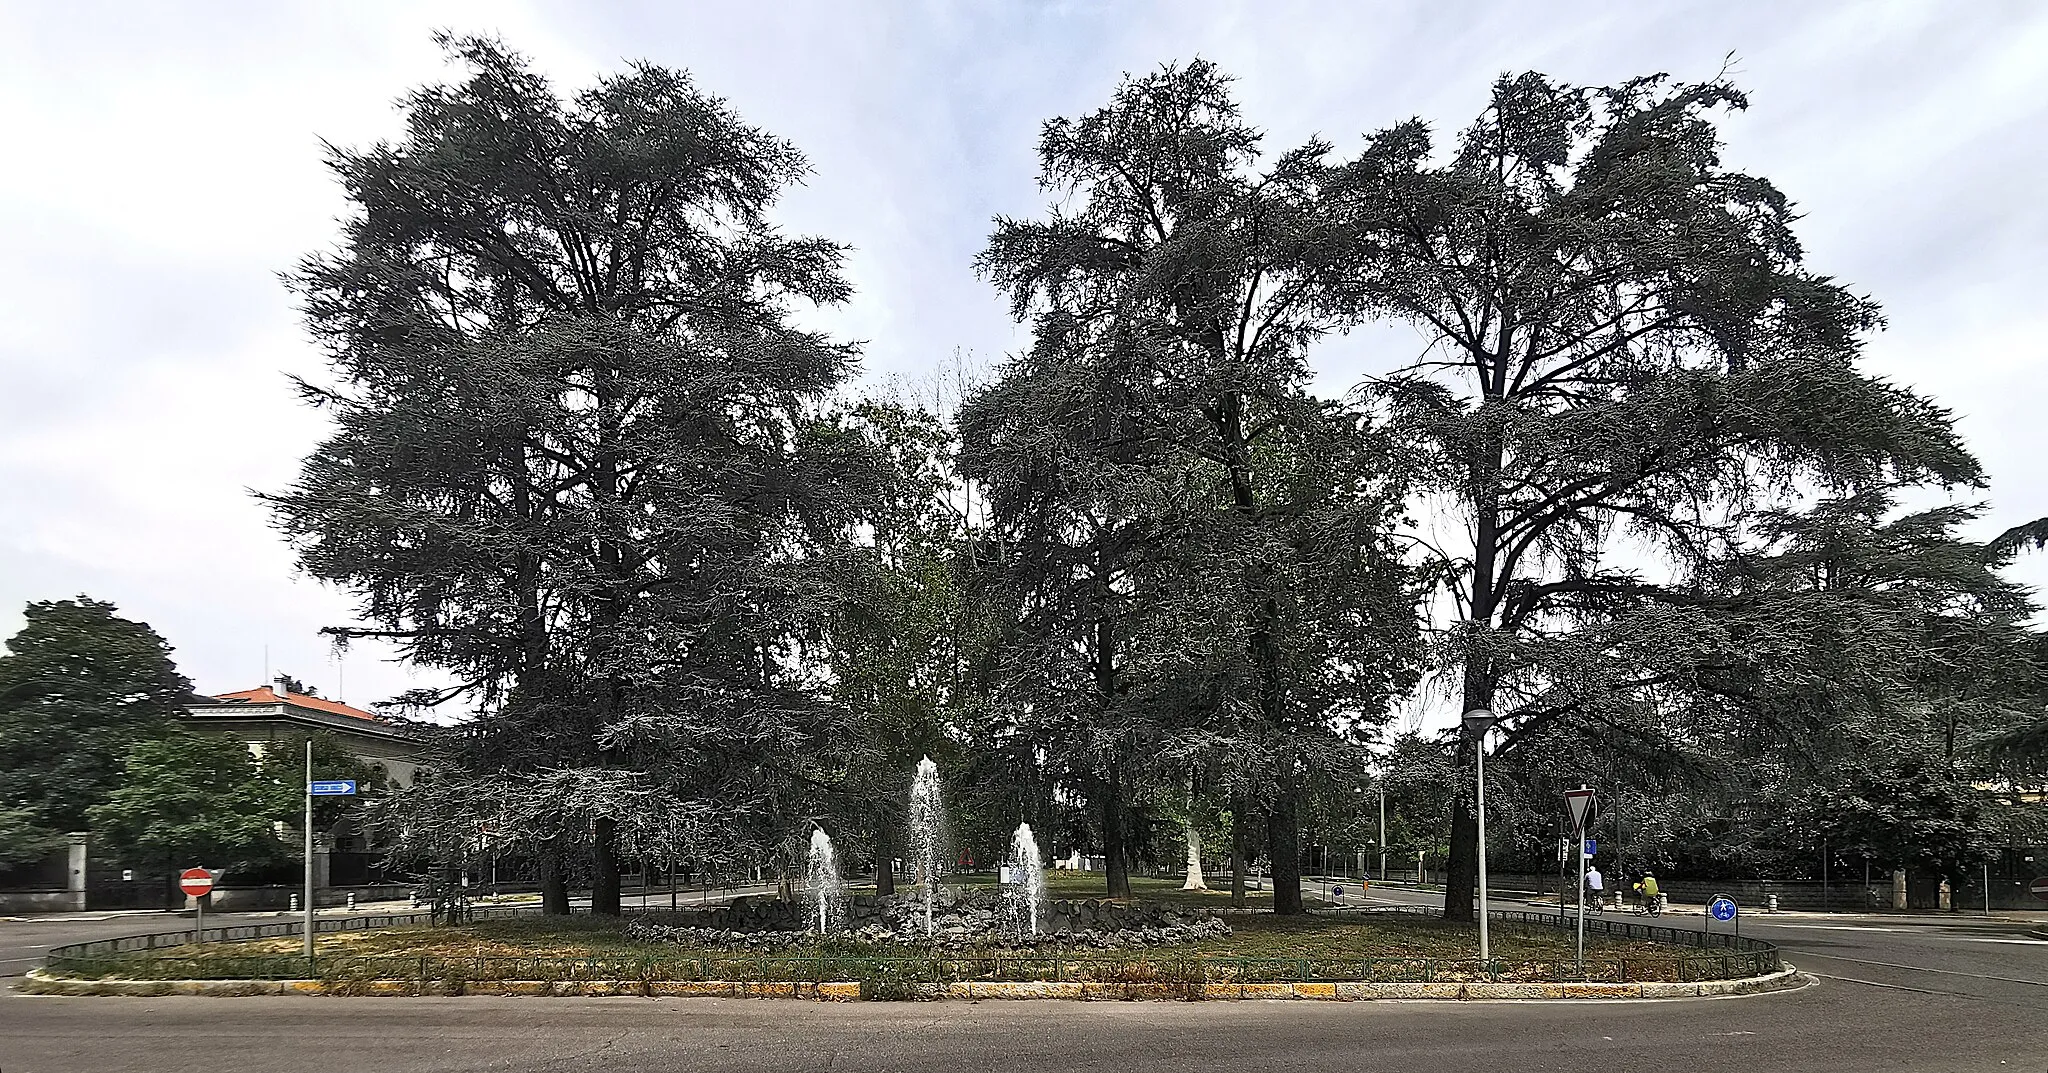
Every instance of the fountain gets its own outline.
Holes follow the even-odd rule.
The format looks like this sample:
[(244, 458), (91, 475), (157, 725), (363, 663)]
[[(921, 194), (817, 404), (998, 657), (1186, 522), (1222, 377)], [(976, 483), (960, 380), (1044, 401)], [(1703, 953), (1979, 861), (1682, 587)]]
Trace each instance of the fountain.
[(829, 932), (833, 922), (843, 915), (845, 906), (844, 889), (831, 839), (822, 827), (813, 829), (807, 854), (805, 870), (806, 897), (812, 904), (811, 917), (821, 935)]
[(1039, 935), (1046, 899), (1045, 875), (1042, 860), (1032, 831), (1028, 823), (1020, 823), (1013, 836), (1011, 851), (1011, 882), (1006, 896), (1011, 912), (1018, 921), (1019, 933), (1035, 939)]
[(911, 790), (909, 816), (910, 837), (913, 865), (924, 884), (924, 924), (927, 937), (934, 933), (933, 911), (937, 893), (942, 836), (943, 812), (936, 764), (926, 755), (918, 765)]

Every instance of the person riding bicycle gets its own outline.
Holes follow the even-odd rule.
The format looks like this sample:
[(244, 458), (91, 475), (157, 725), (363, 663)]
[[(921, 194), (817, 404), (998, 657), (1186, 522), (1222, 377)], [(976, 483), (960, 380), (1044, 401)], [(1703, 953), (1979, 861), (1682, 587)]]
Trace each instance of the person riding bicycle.
[(1646, 872), (1641, 880), (1634, 885), (1641, 898), (1643, 908), (1645, 912), (1655, 912), (1658, 907), (1659, 888), (1657, 880), (1653, 874)]
[(1589, 865), (1585, 875), (1585, 883), (1586, 887), (1585, 896), (1588, 904), (1597, 910), (1601, 908), (1604, 891), (1604, 879), (1597, 867)]

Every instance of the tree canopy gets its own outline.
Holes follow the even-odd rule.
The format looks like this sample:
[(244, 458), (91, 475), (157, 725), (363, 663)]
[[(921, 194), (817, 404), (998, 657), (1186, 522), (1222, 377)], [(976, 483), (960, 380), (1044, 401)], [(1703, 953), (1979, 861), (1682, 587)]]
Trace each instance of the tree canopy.
[(88, 808), (104, 799), (122, 777), (124, 757), (132, 743), (166, 734), (191, 695), (190, 683), (177, 671), (169, 644), (148, 625), (121, 617), (113, 604), (81, 596), (73, 600), (30, 603), (21, 630), (8, 640), (6, 654), (0, 656), (0, 802), (6, 802), (0, 819), (12, 836), (0, 839), (0, 863), (22, 863), (42, 857), (66, 832), (86, 830)]

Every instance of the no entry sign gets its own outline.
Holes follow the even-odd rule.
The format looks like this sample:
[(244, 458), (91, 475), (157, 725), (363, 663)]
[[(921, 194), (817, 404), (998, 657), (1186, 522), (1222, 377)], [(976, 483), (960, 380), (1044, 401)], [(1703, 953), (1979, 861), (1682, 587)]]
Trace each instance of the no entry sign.
[(2031, 885), (2031, 893), (2037, 898), (2048, 901), (2048, 875), (2034, 879)]
[(214, 877), (207, 869), (195, 867), (184, 871), (179, 878), (179, 886), (182, 892), (191, 897), (203, 897), (211, 891), (214, 885)]

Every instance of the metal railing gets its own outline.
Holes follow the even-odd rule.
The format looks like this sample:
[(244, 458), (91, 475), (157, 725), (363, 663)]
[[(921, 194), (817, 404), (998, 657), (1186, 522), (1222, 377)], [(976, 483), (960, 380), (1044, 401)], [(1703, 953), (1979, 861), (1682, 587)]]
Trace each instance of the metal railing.
[[(54, 947), (45, 956), (45, 967), (56, 968), (60, 961), (104, 960), (107, 955), (141, 953), (204, 942), (234, 942), (304, 935), (304, 920), (295, 919), (264, 924), (243, 924), (192, 930), (149, 933)], [(321, 917), (315, 919), (315, 935), (319, 934), (432, 924), (436, 919), (431, 910), (414, 912), (357, 914), (345, 917)], [(473, 919), (535, 913), (538, 906), (475, 908), (467, 914)]]

